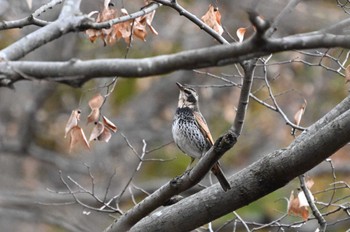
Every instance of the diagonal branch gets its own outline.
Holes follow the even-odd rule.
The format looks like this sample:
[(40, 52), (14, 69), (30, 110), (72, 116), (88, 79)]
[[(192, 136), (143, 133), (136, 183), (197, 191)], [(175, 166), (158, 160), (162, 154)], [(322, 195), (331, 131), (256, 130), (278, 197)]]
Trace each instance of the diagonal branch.
[(226, 40), (214, 30), (206, 24), (196, 16), (188, 11), (175, 1), (171, 0), (154, 0), (157, 2), (170, 7), (179, 12), (180, 15), (186, 17), (200, 28), (206, 32), (219, 42), (222, 44), (228, 44), (230, 43)]
[(311, 193), (309, 189), (307, 188), (304, 175), (301, 175), (298, 177), (300, 182), (300, 186), (303, 192), (311, 209), (313, 214), (317, 220), (320, 226), (320, 231), (324, 232), (326, 231), (327, 223), (326, 221), (316, 206), (314, 201), (311, 197)]

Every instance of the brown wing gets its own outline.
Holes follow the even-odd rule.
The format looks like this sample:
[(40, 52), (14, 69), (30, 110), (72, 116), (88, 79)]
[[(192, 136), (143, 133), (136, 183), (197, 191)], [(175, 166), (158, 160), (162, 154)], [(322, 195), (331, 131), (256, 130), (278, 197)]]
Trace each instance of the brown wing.
[(212, 146), (214, 143), (213, 139), (210, 132), (206, 122), (202, 115), (198, 112), (194, 112), (194, 116), (196, 121), (198, 124), (201, 131), (205, 137), (205, 139), (206, 137)]

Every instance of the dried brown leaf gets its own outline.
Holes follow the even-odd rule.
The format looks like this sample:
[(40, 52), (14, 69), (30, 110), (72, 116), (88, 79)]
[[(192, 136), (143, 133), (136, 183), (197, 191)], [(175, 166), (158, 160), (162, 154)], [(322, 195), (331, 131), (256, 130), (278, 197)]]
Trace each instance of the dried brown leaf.
[[(307, 220), (309, 216), (309, 205), (307, 201), (306, 197), (303, 191), (299, 190), (298, 190), (295, 194), (293, 190), (291, 193), (288, 206), (288, 214), (293, 214), (297, 216), (299, 216), (303, 218), (303, 220)], [(311, 195), (313, 200), (313, 197), (310, 191), (310, 197)]]
[[(111, 36), (111, 34), (113, 30), (113, 28), (110, 28), (106, 29), (97, 30), (93, 29), (89, 29), (85, 31), (90, 41), (93, 42), (98, 38), (101, 38), (104, 42), (105, 46), (107, 44), (112, 44), (115, 42)], [(110, 5), (110, 0), (106, 0), (105, 2), (104, 0), (104, 7), (102, 11), (98, 13), (96, 20), (96, 22), (104, 22), (112, 19), (117, 17), (117, 11), (111, 6)]]
[(69, 152), (70, 152), (79, 145), (87, 149), (90, 149), (90, 147), (85, 135), (83, 131), (79, 126), (74, 126), (76, 127), (71, 128), (70, 133), (70, 137)]
[(104, 97), (100, 94), (97, 94), (91, 98), (88, 103), (89, 107), (93, 110), (94, 109), (98, 109), (102, 106), (104, 101)]
[(239, 42), (243, 42), (245, 33), (246, 33), (246, 28), (239, 28), (238, 30), (237, 28), (236, 34), (239, 39)]
[(116, 131), (117, 133), (117, 126), (108, 119), (107, 117), (103, 116), (102, 115), (103, 121), (103, 123), (105, 127), (106, 127), (115, 133)]
[(100, 141), (102, 141), (108, 143), (110, 139), (112, 136), (112, 135), (109, 129), (105, 127), (104, 128), (102, 132), (98, 137), (97, 139)]
[[(129, 44), (130, 44), (130, 40), (131, 30), (132, 20), (130, 20), (117, 24), (113, 25), (113, 36), (118, 40), (121, 38), (123, 38), (126, 43)], [(121, 15), (123, 16), (128, 15), (128, 13), (126, 9), (122, 8), (121, 11)]]
[(151, 24), (152, 24), (153, 19), (156, 11), (153, 11), (149, 13), (144, 16), (143, 16), (145, 20), (146, 25), (147, 25), (153, 34), (158, 35), (158, 33)]
[(91, 113), (88, 116), (87, 120), (87, 124), (91, 123), (92, 122), (94, 123), (98, 121), (99, 119), (100, 112), (99, 108), (95, 108), (97, 109), (92, 109)]
[(222, 35), (223, 31), (224, 31), (221, 25), (221, 15), (218, 9), (219, 8), (216, 8), (212, 5), (210, 3), (209, 8), (205, 15), (202, 16), (202, 21), (214, 30), (220, 35)]
[(73, 110), (70, 116), (70, 117), (67, 122), (65, 129), (65, 133), (64, 138), (68, 137), (67, 136), (67, 135), (72, 128), (78, 125), (78, 120), (79, 122), (80, 118), (81, 111), (78, 109), (74, 110)]
[(294, 191), (292, 191), (290, 195), (288, 207), (288, 214), (293, 214), (298, 215), (299, 209), (299, 205), (300, 205), (298, 197), (295, 197)]
[(96, 140), (102, 133), (105, 128), (103, 124), (101, 122), (97, 122), (92, 130), (91, 134), (90, 135), (89, 142), (93, 141), (91, 140)]
[(305, 100), (304, 104), (302, 104), (297, 112), (295, 113), (294, 118), (294, 123), (299, 126), (303, 115), (305, 111), (306, 107), (306, 102)]

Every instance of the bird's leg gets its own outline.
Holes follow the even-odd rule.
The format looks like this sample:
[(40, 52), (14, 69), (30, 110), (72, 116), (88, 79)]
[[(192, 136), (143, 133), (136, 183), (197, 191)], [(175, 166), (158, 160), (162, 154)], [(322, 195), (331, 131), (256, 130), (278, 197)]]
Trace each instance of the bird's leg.
[(191, 158), (191, 160), (189, 164), (186, 169), (186, 173), (187, 172), (189, 171), (193, 168), (191, 167), (195, 159), (193, 157), (189, 157)]

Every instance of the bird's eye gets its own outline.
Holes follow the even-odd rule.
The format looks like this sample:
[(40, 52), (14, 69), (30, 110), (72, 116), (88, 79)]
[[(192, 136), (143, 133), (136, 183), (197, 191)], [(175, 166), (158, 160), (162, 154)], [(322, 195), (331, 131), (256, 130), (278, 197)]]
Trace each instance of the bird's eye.
[(191, 91), (190, 91), (186, 89), (184, 89), (185, 94), (187, 95), (191, 95), (192, 94)]

